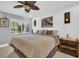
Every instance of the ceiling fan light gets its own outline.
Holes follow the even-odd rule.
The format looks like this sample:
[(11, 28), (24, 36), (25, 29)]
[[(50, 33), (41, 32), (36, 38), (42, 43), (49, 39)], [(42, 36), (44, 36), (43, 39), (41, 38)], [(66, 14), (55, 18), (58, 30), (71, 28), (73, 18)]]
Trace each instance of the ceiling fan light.
[(27, 5), (24, 5), (24, 8), (29, 10), (31, 8)]
[(30, 9), (25, 9), (25, 10), (28, 14), (30, 11)]

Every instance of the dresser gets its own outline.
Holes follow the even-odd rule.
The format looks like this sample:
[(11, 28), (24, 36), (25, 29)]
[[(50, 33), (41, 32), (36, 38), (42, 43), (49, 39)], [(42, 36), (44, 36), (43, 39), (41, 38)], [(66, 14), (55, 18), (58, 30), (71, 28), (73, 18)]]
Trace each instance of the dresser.
[(63, 39), (64, 38), (60, 38), (59, 41), (60, 41), (59, 50), (60, 51), (64, 53), (68, 54), (75, 57), (78, 57), (79, 53), (78, 55), (79, 46), (78, 48), (79, 44), (78, 40), (75, 41)]

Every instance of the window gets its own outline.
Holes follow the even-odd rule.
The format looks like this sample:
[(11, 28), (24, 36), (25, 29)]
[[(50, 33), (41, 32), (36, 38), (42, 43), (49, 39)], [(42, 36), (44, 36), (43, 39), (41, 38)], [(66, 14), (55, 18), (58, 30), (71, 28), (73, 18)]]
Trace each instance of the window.
[(20, 33), (29, 32), (29, 24), (24, 23), (26, 22), (16, 21), (12, 21), (11, 30), (12, 33)]

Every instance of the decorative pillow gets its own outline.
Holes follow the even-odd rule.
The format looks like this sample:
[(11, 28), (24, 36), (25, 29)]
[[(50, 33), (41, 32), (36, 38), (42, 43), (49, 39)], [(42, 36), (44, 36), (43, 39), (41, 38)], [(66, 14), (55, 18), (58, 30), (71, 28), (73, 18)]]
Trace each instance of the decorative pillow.
[(52, 35), (53, 34), (53, 30), (39, 30), (38, 29), (37, 34), (44, 35)]
[(52, 35), (53, 34), (53, 30), (48, 30), (50, 31), (47, 31), (46, 35)]
[(41, 30), (41, 34), (44, 35), (44, 31), (46, 30)]
[(58, 35), (58, 31), (57, 30), (53, 30), (53, 35)]
[(44, 30), (44, 35), (46, 35), (47, 31), (48, 30)]
[(37, 34), (41, 34), (41, 30), (37, 30)]

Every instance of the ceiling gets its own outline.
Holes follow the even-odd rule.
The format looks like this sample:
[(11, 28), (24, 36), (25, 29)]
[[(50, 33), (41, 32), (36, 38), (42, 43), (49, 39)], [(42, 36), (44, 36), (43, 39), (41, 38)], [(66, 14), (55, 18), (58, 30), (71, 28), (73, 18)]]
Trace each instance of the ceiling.
[(0, 1), (0, 11), (1, 11), (13, 14), (25, 17), (31, 17), (36, 18), (34, 17), (39, 17), (51, 14), (52, 13), (56, 10), (59, 10), (57, 9), (69, 6), (73, 6), (79, 4), (79, 2), (77, 1), (37, 1), (36, 4), (40, 9), (39, 11), (35, 11), (31, 10), (30, 13), (26, 13), (23, 8), (17, 9), (15, 9), (12, 7), (18, 4), (21, 4), (16, 1)]

